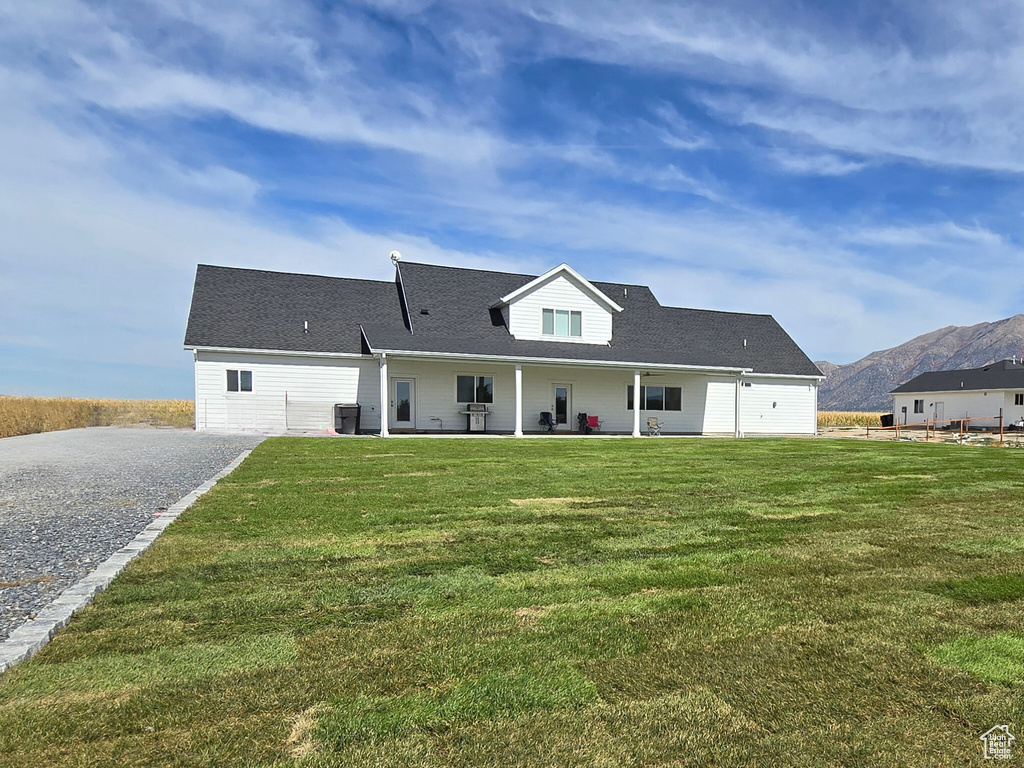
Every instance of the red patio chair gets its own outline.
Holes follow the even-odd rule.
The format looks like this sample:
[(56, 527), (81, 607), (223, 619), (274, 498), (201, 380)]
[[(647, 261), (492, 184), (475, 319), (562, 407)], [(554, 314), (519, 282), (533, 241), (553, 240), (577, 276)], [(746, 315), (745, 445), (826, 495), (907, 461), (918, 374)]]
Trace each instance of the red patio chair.
[(588, 415), (588, 432), (599, 429), (601, 428), (602, 422), (600, 421), (598, 416)]

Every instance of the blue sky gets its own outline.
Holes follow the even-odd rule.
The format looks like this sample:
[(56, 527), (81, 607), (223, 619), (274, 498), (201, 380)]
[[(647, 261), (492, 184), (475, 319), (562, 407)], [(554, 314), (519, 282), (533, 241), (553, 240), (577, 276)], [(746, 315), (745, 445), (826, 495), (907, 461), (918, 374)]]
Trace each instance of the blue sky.
[(322, 4), (296, 0), (75, 2), (0, 2), (0, 393), (159, 397), (191, 397), (191, 357), (181, 347), (195, 264), (206, 263), (383, 279), (393, 275), (387, 253), (397, 247), (408, 260), (539, 273), (565, 260), (590, 279), (647, 283), (665, 304), (773, 314), (813, 359), (844, 363), (939, 327), (997, 319), (1021, 312), (1024, 145), (1024, 7), (1017, 3), (603, 2), (430, 2), (419, 0)]

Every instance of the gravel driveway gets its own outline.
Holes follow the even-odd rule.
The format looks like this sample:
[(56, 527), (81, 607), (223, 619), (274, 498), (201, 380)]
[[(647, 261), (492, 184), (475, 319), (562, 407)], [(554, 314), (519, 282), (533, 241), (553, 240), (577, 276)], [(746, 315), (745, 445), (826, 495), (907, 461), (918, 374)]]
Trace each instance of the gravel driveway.
[(245, 435), (215, 435), (182, 429), (105, 427), (62, 431), (0, 439), (0, 642), (63, 591), (135, 537), (158, 513), (220, 471), (244, 450), (255, 447), (264, 437)]

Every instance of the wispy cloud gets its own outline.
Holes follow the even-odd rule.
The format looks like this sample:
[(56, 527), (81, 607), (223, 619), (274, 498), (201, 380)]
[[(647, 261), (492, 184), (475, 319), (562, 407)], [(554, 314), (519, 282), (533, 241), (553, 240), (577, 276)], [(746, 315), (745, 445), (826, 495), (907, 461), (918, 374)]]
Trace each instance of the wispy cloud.
[(790, 173), (799, 174), (829, 176), (839, 176), (857, 172), (865, 168), (866, 163), (847, 160), (830, 153), (809, 154), (805, 153), (798, 153), (787, 150), (776, 150), (769, 153), (768, 157), (783, 170)]
[[(1020, 9), (938, 3), (923, 11), (899, 7), (884, 27), (761, 5), (632, 3), (401, 1), (323, 7), (314, 3), (258, 0), (227, 5), (168, 0), (118, 5), (58, 0), (0, 6), (0, 268), (0, 342), (75, 359), (144, 364), (179, 371), (188, 388), (188, 359), (179, 351), (191, 277), (197, 261), (386, 279), (392, 247), (415, 260), (536, 272), (567, 259), (591, 277), (650, 282), (666, 303), (774, 313), (813, 356), (849, 359), (940, 325), (973, 322), (1017, 311), (1021, 233), (1016, 175), (1023, 169), (1017, 75), (1024, 59)], [(961, 174), (994, 171), (1011, 177), (1000, 200), (987, 183), (961, 195)], [(911, 166), (916, 187), (900, 186)]]

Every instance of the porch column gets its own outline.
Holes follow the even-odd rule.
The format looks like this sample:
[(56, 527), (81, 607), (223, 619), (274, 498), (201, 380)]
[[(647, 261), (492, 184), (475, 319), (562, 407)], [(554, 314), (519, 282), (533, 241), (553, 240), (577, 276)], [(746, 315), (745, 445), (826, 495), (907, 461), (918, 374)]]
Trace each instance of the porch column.
[(521, 364), (515, 364), (515, 422), (514, 437), (523, 437), (522, 404), (522, 368)]
[(388, 423), (389, 405), (389, 393), (388, 366), (385, 352), (381, 353), (380, 362), (380, 416), (381, 422), (380, 437), (389, 437)]
[(814, 436), (817, 437), (819, 433), (818, 426), (818, 390), (820, 382), (816, 381), (814, 385)]
[(734, 437), (738, 438), (742, 437), (741, 424), (741, 405), (742, 379), (742, 374), (737, 374), (735, 386), (734, 422)]
[(640, 418), (641, 404), (641, 373), (638, 369), (634, 371), (633, 396), (633, 428), (632, 437), (641, 437), (640, 427), (641, 417)]

